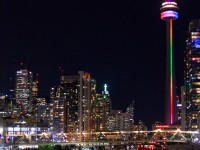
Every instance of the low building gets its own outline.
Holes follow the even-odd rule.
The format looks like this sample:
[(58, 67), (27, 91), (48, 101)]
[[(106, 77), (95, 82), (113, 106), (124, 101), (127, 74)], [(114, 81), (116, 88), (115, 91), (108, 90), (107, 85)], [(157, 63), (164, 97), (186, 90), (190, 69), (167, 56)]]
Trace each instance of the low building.
[(131, 127), (131, 122), (130, 120), (131, 114), (127, 113), (124, 113), (120, 110), (112, 110), (110, 114), (108, 115), (107, 124), (107, 130), (110, 131), (130, 131)]

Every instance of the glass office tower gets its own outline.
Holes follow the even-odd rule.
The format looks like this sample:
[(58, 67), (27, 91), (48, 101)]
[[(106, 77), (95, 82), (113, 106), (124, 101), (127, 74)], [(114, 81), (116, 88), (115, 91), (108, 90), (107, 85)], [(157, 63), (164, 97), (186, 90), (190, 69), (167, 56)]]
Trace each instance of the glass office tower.
[(16, 85), (15, 89), (16, 99), (16, 108), (20, 110), (28, 111), (31, 105), (32, 101), (32, 80), (33, 76), (31, 71), (30, 73), (29, 71), (25, 69), (23, 70), (17, 71), (16, 74)]
[(184, 61), (185, 65), (184, 79), (185, 85), (185, 93), (186, 113), (185, 126), (186, 130), (191, 130), (196, 131), (198, 128), (198, 118), (197, 120), (200, 110), (200, 20), (192, 20), (189, 25), (188, 37), (186, 41), (186, 46), (185, 57)]

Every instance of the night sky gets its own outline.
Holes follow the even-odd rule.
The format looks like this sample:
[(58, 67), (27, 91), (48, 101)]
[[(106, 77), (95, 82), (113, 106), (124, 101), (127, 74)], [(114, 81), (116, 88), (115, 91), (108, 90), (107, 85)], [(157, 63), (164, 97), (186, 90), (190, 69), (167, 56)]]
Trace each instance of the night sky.
[[(49, 95), (49, 91), (50, 87), (57, 85), (59, 81), (59, 66), (71, 75), (75, 75), (80, 70), (90, 73), (92, 78), (97, 79), (97, 89), (100, 93), (103, 89), (103, 84), (107, 82), (112, 99), (112, 104), (114, 109), (121, 109), (125, 110), (132, 101), (135, 100), (135, 110), (136, 124), (139, 119), (149, 125), (157, 120), (164, 122), (164, 101), (165, 81), (166, 27), (165, 21), (160, 20), (160, 12), (161, 0), (117, 0), (97, 1), (93, 0), (89, 1), (85, 0), (81, 1), (55, 0), (0, 0), (0, 88), (0, 92), (6, 92), (9, 88), (9, 78), (15, 77), (15, 72), (20, 69), (20, 62), (25, 63), (28, 70), (39, 74), (39, 91), (40, 95)], [(178, 20), (174, 21), (174, 44), (175, 56), (176, 78), (178, 90), (183, 83), (183, 57), (185, 46), (186, 33), (190, 20), (200, 18), (200, 0), (187, 0), (183, 1), (178, 1), (180, 16)]]

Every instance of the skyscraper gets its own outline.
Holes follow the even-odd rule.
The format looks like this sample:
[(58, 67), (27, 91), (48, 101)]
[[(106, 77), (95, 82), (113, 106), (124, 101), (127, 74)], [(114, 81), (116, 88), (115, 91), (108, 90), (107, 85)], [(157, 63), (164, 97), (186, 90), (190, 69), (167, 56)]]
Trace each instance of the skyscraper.
[(184, 125), (186, 130), (191, 130), (196, 131), (198, 128), (198, 122), (200, 122), (198, 119), (198, 114), (200, 111), (200, 20), (192, 20), (189, 25), (188, 37), (186, 41), (185, 59), (184, 60), (185, 66), (184, 79), (184, 83), (185, 89), (184, 87), (185, 92), (184, 103), (185, 107), (186, 116), (184, 117), (185, 119), (185, 125)]
[[(95, 126), (95, 114), (96, 108), (95, 110), (96, 102), (96, 80), (90, 78), (90, 74), (79, 70), (78, 75), (69, 76), (71, 75), (61, 75), (60, 81), (59, 85), (51, 89), (51, 102), (57, 105), (53, 105), (53, 109), (57, 111), (57, 114), (63, 115), (64, 116), (60, 119), (64, 121), (63, 129), (63, 132), (89, 132), (94, 130)], [(54, 115), (56, 121), (57, 117), (55, 113), (54, 114)], [(57, 103), (62, 103), (62, 107), (58, 104)]]
[(174, 123), (177, 119), (176, 104), (175, 82), (174, 66), (173, 47), (173, 40), (172, 36), (173, 32), (172, 26), (173, 20), (177, 19), (178, 17), (178, 11), (177, 13), (178, 8), (177, 3), (172, 0), (165, 0), (162, 4), (161, 9), (160, 7), (161, 13), (161, 19), (166, 21), (167, 29), (167, 46), (166, 65), (166, 86), (165, 105), (166, 108), (165, 113), (165, 120), (166, 124), (170, 124)]
[(134, 102), (133, 100), (126, 110), (127, 113), (129, 113), (131, 117), (130, 118), (132, 125), (134, 124)]
[(106, 128), (108, 116), (111, 111), (112, 107), (111, 109), (111, 98), (109, 92), (108, 90), (107, 92), (107, 86), (105, 83), (104, 87), (104, 91), (102, 91), (102, 94), (96, 94), (97, 103), (96, 104), (95, 124), (96, 128), (95, 126), (95, 131), (106, 131), (107, 127)]
[[(78, 117), (78, 76), (72, 76), (62, 75), (60, 78), (60, 84), (51, 89), (51, 98), (50, 100), (52, 104), (53, 102), (53, 108), (54, 112), (53, 119), (53, 125), (56, 126), (57, 126), (57, 121), (60, 122), (62, 121), (63, 123), (62, 128), (63, 132), (67, 133), (72, 132), (72, 133), (77, 131), (79, 126)], [(62, 116), (61, 121), (57, 120), (58, 116)], [(58, 132), (60, 129), (58, 131), (54, 130), (57, 129), (55, 127), (53, 132)], [(59, 103), (62, 104), (58, 108)], [(55, 114), (55, 109), (58, 112), (56, 113)]]
[(24, 70), (20, 69), (22, 70), (16, 72), (16, 85), (15, 89), (16, 99), (16, 103), (17, 107), (16, 108), (24, 111), (28, 111), (28, 109), (29, 109), (32, 102), (32, 76), (33, 78), (32, 72), (29, 72), (29, 71), (25, 69)]
[(53, 100), (53, 133), (66, 133), (67, 129), (67, 121), (66, 108), (67, 110), (66, 103), (67, 103), (65, 98), (61, 97), (55, 97)]
[(96, 80), (91, 78), (89, 73), (84, 73), (83, 71), (79, 71), (79, 86), (80, 86), (78, 90), (79, 94), (79, 109), (78, 107), (79, 115), (79, 132), (85, 131), (83, 132), (89, 132), (94, 131), (95, 127), (95, 122), (96, 106)]

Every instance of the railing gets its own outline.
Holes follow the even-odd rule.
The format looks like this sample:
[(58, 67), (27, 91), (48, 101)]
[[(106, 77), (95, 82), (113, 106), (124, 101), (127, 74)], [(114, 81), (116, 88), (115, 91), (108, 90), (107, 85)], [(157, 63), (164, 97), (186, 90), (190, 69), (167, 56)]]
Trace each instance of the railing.
[(6, 143), (18, 144), (23, 143), (75, 143), (79, 142), (78, 143), (82, 142), (87, 143), (114, 143), (114, 144), (122, 142), (142, 143), (143, 142), (151, 143), (158, 142), (178, 142), (183, 143), (189, 141), (196, 142), (194, 141), (199, 139), (199, 133), (195, 131), (182, 131), (178, 129), (176, 130), (165, 130), (157, 129), (159, 130), (145, 131), (130, 131), (108, 132), (93, 132), (85, 133), (87, 132), (77, 133), (64, 133), (54, 134), (50, 133), (34, 134), (7, 134), (4, 136)]

